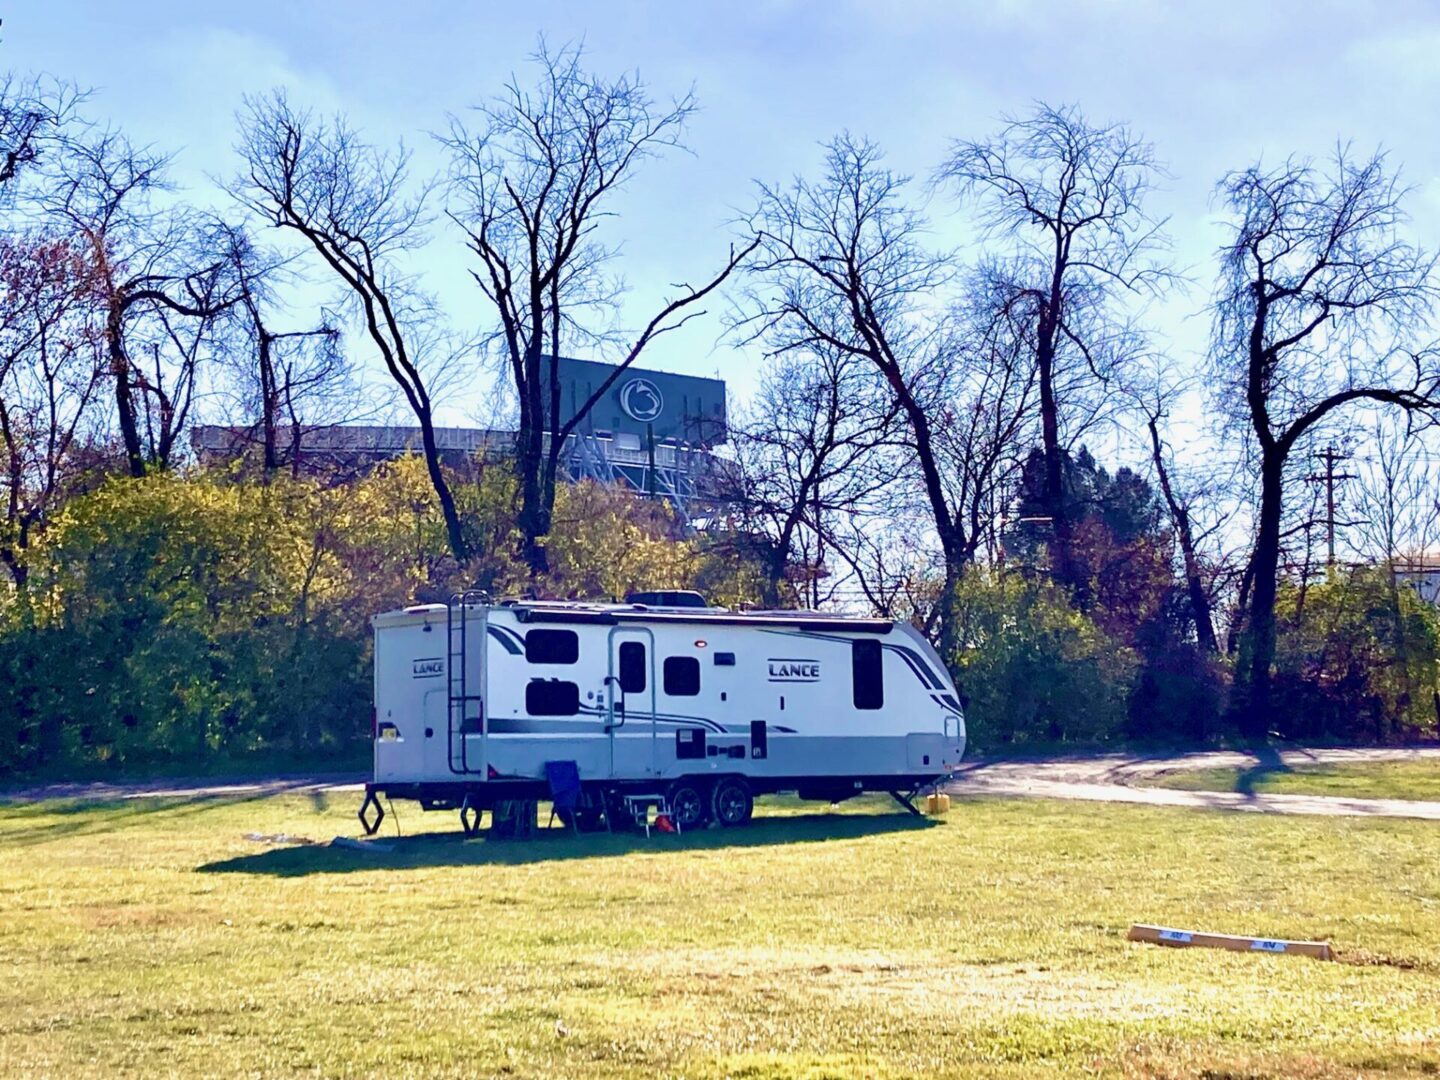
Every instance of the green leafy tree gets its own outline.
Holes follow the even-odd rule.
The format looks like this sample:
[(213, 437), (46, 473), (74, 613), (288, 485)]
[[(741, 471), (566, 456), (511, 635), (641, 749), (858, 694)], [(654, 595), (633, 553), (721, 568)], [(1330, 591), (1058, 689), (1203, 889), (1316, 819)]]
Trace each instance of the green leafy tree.
[(1380, 566), (1335, 573), (1329, 581), (1308, 587), (1303, 608), (1298, 604), (1294, 585), (1282, 586), (1276, 665), (1275, 728), (1284, 737), (1302, 740), (1385, 743), (1435, 737), (1440, 713), (1440, 612), (1409, 588), (1396, 585), (1388, 567)]
[(1139, 663), (1133, 651), (1109, 636), (1084, 614), (1071, 607), (1065, 591), (1053, 584), (975, 569), (962, 578), (956, 597), (958, 652), (952, 662), (967, 707), (972, 743), (984, 749), (1007, 745), (1076, 743), (1087, 745), (1115, 740), (1124, 733), (1128, 701)]

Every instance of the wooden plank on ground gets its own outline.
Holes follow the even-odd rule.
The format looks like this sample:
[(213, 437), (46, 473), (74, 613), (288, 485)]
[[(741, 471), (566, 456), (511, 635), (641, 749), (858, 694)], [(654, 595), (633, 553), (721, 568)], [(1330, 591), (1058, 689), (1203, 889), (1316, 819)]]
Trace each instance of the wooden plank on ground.
[(1131, 925), (1127, 936), (1128, 940), (1162, 945), (1170, 947), (1207, 947), (1237, 951), (1309, 956), (1320, 960), (1333, 960), (1333, 954), (1329, 941), (1298, 941), (1229, 935), (1189, 931), (1144, 924)]

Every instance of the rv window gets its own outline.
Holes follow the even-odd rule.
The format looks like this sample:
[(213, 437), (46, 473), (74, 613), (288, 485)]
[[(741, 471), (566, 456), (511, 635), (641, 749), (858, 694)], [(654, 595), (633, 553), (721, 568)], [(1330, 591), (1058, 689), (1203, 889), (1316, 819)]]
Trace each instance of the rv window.
[(575, 682), (552, 680), (533, 680), (526, 685), (526, 712), (532, 716), (573, 716), (579, 712), (579, 697), (578, 686)]
[(647, 682), (645, 645), (639, 641), (621, 642), (618, 651), (619, 682), (622, 692), (627, 693), (643, 692), (646, 688)]
[(695, 696), (699, 694), (700, 686), (700, 665), (698, 659), (691, 657), (667, 657), (664, 662), (663, 674), (664, 692), (671, 696)]
[(572, 664), (578, 661), (578, 634), (573, 630), (533, 629), (527, 632), (525, 639), (525, 652), (527, 662), (537, 664)]
[(883, 707), (884, 701), (882, 656), (882, 645), (878, 640), (864, 639), (852, 641), (853, 706), (858, 709), (878, 709)]

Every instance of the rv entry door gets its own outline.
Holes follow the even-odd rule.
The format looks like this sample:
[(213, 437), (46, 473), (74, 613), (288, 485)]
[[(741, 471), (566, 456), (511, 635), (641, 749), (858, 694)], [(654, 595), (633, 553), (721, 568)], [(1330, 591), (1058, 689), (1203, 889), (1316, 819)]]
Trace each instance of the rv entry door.
[(657, 758), (655, 711), (656, 693), (654, 637), (650, 629), (642, 627), (614, 627), (609, 634), (609, 663), (607, 679), (607, 729), (609, 736), (612, 777), (643, 776), (654, 772)]

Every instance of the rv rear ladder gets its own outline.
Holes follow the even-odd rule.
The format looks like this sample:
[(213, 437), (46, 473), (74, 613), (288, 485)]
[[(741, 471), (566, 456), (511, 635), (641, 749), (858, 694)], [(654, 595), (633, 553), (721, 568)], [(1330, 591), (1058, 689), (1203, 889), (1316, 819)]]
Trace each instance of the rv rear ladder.
[[(447, 733), (450, 770), (457, 773), (483, 772), (483, 762), (471, 764), (468, 758), (469, 733), (483, 733), (483, 702), (481, 693), (472, 693), (468, 681), (470, 665), (467, 661), (470, 645), (468, 638), (469, 606), (488, 603), (489, 595), (478, 591), (467, 591), (454, 595), (447, 606), (447, 694), (448, 698)], [(482, 649), (486, 646), (483, 639), (477, 646)]]

